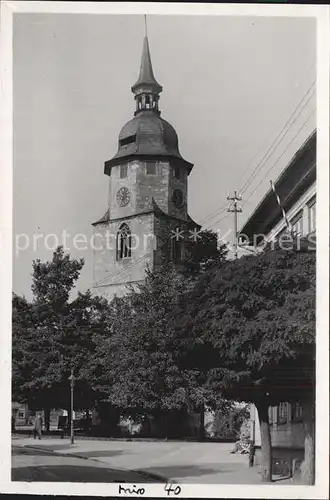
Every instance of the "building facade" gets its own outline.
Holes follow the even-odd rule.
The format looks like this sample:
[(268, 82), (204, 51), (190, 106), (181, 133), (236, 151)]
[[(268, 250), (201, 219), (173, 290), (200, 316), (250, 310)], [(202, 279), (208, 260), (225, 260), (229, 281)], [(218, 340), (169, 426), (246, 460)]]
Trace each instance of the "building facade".
[(177, 134), (173, 127), (160, 116), (159, 99), (163, 87), (155, 80), (150, 55), (148, 37), (144, 38), (140, 72), (137, 82), (131, 88), (135, 101), (134, 117), (123, 126), (119, 134), (118, 150), (114, 157), (105, 162), (104, 172), (109, 178), (109, 197), (106, 211), (103, 217), (93, 224), (94, 228), (95, 247), (100, 248), (94, 251), (94, 293), (105, 297), (110, 300), (115, 294), (122, 295), (127, 289), (127, 285), (134, 285), (144, 280), (146, 267), (152, 270), (169, 260), (179, 264), (184, 258), (186, 241), (190, 230), (200, 227), (188, 216), (187, 201), (187, 181), (193, 165), (184, 159), (179, 151)]
[[(274, 185), (276, 192), (279, 197), (298, 244), (300, 240), (307, 242), (310, 250), (315, 250), (316, 242), (316, 132), (313, 132), (297, 152)], [(302, 406), (298, 403), (282, 402), (278, 406), (269, 408), (269, 419), (274, 459), (285, 460), (288, 464), (297, 463), (303, 459), (305, 434), (302, 416)], [(273, 190), (270, 189), (240, 231), (245, 241), (249, 240), (250, 244), (256, 246), (265, 242), (279, 242), (288, 231), (286, 222)], [(259, 463), (261, 443), (258, 416), (256, 409), (252, 404), (251, 409), (251, 434), (254, 438), (256, 449), (256, 463)], [(284, 238), (283, 242), (284, 248), (290, 241)]]
[[(300, 237), (304, 236), (315, 242), (316, 220), (316, 132), (313, 132), (297, 152), (274, 184), (277, 193), (295, 234)], [(258, 246), (264, 240), (269, 242), (278, 240), (287, 230), (282, 211), (271, 188), (241, 229), (240, 233), (245, 241), (249, 240), (250, 245)]]

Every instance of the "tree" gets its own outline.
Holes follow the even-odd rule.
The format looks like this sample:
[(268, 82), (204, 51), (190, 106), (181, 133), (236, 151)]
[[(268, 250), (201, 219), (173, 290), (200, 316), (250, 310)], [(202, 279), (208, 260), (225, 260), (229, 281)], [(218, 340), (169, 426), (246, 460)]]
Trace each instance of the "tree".
[[(135, 289), (131, 288), (126, 296), (114, 299), (110, 305), (111, 331), (109, 338), (101, 342), (96, 352), (96, 357), (102, 361), (103, 368), (101, 378), (106, 391), (111, 393), (111, 401), (132, 417), (144, 419), (145, 414), (159, 417), (165, 413), (169, 416), (170, 412), (189, 411), (194, 407), (200, 408), (202, 417), (204, 410), (204, 401), (210, 402), (210, 395), (206, 396), (206, 391), (198, 379), (198, 372), (192, 370), (180, 371), (174, 363), (175, 331), (169, 321), (171, 311), (178, 300), (192, 285), (201, 273), (225, 260), (226, 250), (224, 246), (218, 247), (216, 234), (211, 231), (201, 231), (195, 241), (189, 240), (186, 248), (188, 256), (179, 267), (171, 263), (165, 263), (154, 272), (147, 270), (145, 281)], [(205, 431), (201, 425), (200, 438)]]
[(34, 327), (32, 317), (32, 307), (24, 297), (13, 294), (12, 301), (12, 362), (12, 392), (18, 401), (24, 400), (24, 392), (23, 388), (25, 383), (31, 376), (33, 359), (29, 354), (29, 350), (27, 346), (29, 340), (33, 340)]
[(99, 347), (106, 355), (103, 365), (107, 373), (109, 382), (111, 386), (111, 398), (117, 406), (135, 412), (168, 408), (181, 404), (181, 399), (185, 397), (179, 389), (181, 377), (171, 362), (171, 353), (166, 348), (171, 335), (167, 330), (167, 318), (168, 312), (177, 294), (181, 293), (184, 288), (184, 279), (178, 275), (173, 267), (169, 266), (155, 273), (147, 272), (145, 283), (139, 285), (137, 290), (133, 290), (124, 297), (115, 299), (110, 305), (113, 311), (112, 334)]
[(192, 235), (186, 242), (186, 253), (187, 255), (184, 263), (184, 274), (190, 277), (194, 277), (214, 267), (218, 267), (226, 260), (228, 249), (226, 244), (219, 244), (217, 234), (211, 230), (202, 230), (196, 233), (196, 236)]
[(53, 313), (62, 312), (67, 306), (70, 294), (75, 284), (79, 277), (80, 272), (84, 264), (84, 259), (77, 260), (71, 258), (69, 254), (64, 253), (63, 247), (59, 246), (53, 254), (52, 260), (44, 263), (38, 259), (33, 262), (32, 287), (31, 287), (34, 297), (35, 304), (44, 304), (50, 306)]
[(181, 411), (183, 416), (205, 403), (211, 404), (211, 398), (199, 380), (199, 372), (195, 370), (180, 370), (174, 361), (175, 357), (175, 331), (169, 320), (172, 309), (187, 289), (187, 280), (182, 274), (178, 273), (172, 264), (167, 264), (154, 273), (147, 271), (145, 282), (139, 285), (137, 290), (133, 290), (126, 296), (114, 299), (111, 304), (112, 327), (110, 336), (99, 344), (96, 355), (103, 360), (104, 377), (108, 382), (111, 402), (135, 419), (144, 419), (146, 414), (159, 421), (165, 414), (169, 420), (173, 412), (178, 416)]
[(229, 411), (224, 413), (222, 409), (216, 410), (214, 419), (213, 424), (213, 430), (215, 437), (221, 437), (219, 438), (227, 437), (237, 439), (239, 439), (242, 425), (244, 423), (248, 420), (250, 413), (248, 405), (240, 405), (236, 407), (232, 406)]
[[(309, 409), (314, 390), (315, 358), (315, 253), (277, 250), (265, 252), (257, 256), (247, 256), (235, 261), (228, 262), (216, 271), (206, 272), (198, 281), (195, 286), (172, 313), (177, 319), (176, 327), (180, 342), (181, 356), (175, 361), (184, 369), (196, 369), (205, 374), (208, 388), (222, 392), (223, 396), (239, 401), (253, 402), (258, 409), (262, 446), (262, 477), (264, 481), (271, 481), (271, 447), (268, 417), (268, 407), (283, 401), (301, 401)], [(312, 452), (305, 451), (305, 461), (310, 463)], [(313, 440), (313, 432), (310, 425), (309, 442)]]
[(51, 262), (42, 263), (38, 260), (33, 262), (33, 280), (32, 289), (34, 296), (31, 303), (17, 296), (13, 296), (13, 394), (16, 399), (28, 401), (31, 407), (44, 408), (47, 425), (51, 408), (67, 408), (70, 412), (69, 374), (74, 367), (75, 380), (75, 408), (82, 409), (90, 408), (101, 395), (93, 389), (88, 367), (95, 348), (94, 336), (105, 335), (108, 327), (107, 318), (108, 303), (103, 299), (92, 297), (89, 291), (83, 294), (79, 293), (75, 299), (70, 301), (70, 294), (78, 278), (84, 262), (73, 259), (59, 247), (54, 253)]

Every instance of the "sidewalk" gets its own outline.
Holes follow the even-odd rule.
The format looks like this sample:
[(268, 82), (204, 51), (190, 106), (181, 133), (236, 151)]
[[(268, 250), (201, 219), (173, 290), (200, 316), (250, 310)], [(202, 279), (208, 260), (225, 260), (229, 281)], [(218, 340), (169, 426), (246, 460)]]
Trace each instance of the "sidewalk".
[[(248, 468), (248, 455), (231, 454), (233, 446), (231, 443), (162, 442), (151, 442), (107, 441), (85, 440), (79, 437), (72, 446), (68, 439), (48, 439), (36, 440), (29, 438), (17, 438), (12, 442), (16, 446), (33, 447), (65, 455), (88, 459), (107, 464), (109, 468), (136, 471), (143, 471), (149, 474), (154, 474), (166, 478), (170, 481), (180, 483), (245, 484), (260, 484), (259, 467)], [(275, 484), (292, 484), (290, 480), (282, 480)]]

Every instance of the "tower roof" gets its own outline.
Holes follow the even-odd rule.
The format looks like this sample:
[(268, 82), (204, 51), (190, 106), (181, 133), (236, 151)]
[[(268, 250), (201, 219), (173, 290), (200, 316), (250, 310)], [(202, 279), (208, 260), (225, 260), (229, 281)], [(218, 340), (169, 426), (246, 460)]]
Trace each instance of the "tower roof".
[(132, 93), (137, 93), (140, 88), (142, 89), (147, 87), (151, 88), (154, 92), (159, 93), (162, 91), (162, 87), (156, 80), (154, 76), (153, 71), (150, 54), (148, 39), (146, 35), (144, 38), (140, 69), (139, 76), (137, 82), (131, 87)]
[(136, 110), (133, 118), (123, 126), (119, 134), (118, 149), (116, 155), (105, 163), (105, 174), (110, 175), (113, 166), (137, 157), (141, 159), (172, 159), (179, 163), (187, 169), (189, 174), (194, 165), (184, 160), (179, 151), (178, 140), (176, 132), (171, 125), (160, 117), (160, 112), (158, 108), (159, 93), (162, 91), (162, 87), (156, 80), (153, 73), (147, 36), (144, 37), (142, 56), (139, 77), (137, 81), (132, 87), (132, 91), (135, 95), (136, 106)]
[(148, 111), (143, 111), (138, 114), (131, 120), (124, 125), (120, 132), (119, 137), (118, 152), (113, 158), (105, 163), (105, 173), (110, 176), (111, 167), (133, 157), (148, 158), (146, 157), (159, 158), (170, 157), (176, 159), (186, 166), (190, 173), (193, 165), (183, 159), (179, 151), (178, 138), (175, 130), (169, 123), (150, 110)]

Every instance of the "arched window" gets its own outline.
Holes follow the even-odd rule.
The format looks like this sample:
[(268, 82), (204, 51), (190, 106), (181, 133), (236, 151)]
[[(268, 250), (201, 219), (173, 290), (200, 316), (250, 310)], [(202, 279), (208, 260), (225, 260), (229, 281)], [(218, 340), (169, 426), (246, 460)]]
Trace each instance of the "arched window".
[(117, 260), (122, 260), (120, 259), (131, 257), (131, 233), (129, 227), (124, 222), (120, 227), (118, 232), (117, 235)]

